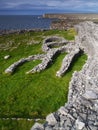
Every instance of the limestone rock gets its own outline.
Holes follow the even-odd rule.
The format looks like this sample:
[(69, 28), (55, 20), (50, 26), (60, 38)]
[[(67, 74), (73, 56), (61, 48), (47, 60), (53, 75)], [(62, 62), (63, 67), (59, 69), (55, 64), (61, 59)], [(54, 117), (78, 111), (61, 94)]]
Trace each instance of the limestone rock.
[(90, 90), (87, 90), (82, 96), (87, 99), (90, 100), (94, 100), (98, 99), (98, 95), (94, 92)]
[(59, 112), (61, 113), (59, 114), (66, 115), (68, 114), (68, 110), (66, 109), (64, 109), (66, 108), (62, 106), (58, 111)]
[(7, 56), (4, 56), (5, 61), (6, 60), (10, 58), (10, 55), (5, 55)]
[(79, 54), (80, 51), (78, 47), (77, 49), (77, 46), (74, 46), (73, 52), (72, 50), (69, 54), (68, 53), (66, 57), (65, 55), (65, 58), (63, 60), (62, 65), (59, 71), (57, 71), (56, 76), (61, 77), (68, 69), (72, 61), (77, 54)]
[(13, 73), (17, 67), (18, 66), (19, 66), (27, 61), (25, 58), (23, 58), (18, 61), (14, 63), (5, 70), (5, 73)]
[(32, 126), (31, 130), (44, 130), (44, 129), (43, 125), (39, 123), (35, 123), (33, 127)]
[(46, 122), (47, 120), (48, 124), (54, 126), (57, 122), (57, 121), (52, 113), (50, 114), (46, 117)]
[(76, 125), (76, 129), (81, 130), (84, 128), (85, 124), (86, 123), (81, 122), (78, 118), (75, 123)]

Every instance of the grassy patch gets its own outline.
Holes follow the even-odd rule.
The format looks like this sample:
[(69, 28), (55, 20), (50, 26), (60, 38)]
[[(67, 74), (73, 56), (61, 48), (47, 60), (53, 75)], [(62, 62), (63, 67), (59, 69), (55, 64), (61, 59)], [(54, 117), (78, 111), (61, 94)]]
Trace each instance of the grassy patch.
[(29, 130), (32, 126), (33, 123), (34, 125), (34, 121), (28, 121), (27, 119), (17, 120), (7, 119), (9, 120), (0, 119), (0, 130)]
[[(43, 39), (47, 36), (54, 35), (58, 35), (68, 39), (69, 40), (73, 40), (75, 34), (74, 30), (65, 31), (53, 30), (49, 30), (51, 31), (35, 32), (31, 32), (18, 35), (19, 34), (4, 35), (6, 36), (0, 36), (0, 44), (3, 44), (6, 49), (1, 49), (0, 52), (0, 117), (8, 117), (37, 118), (44, 118), (47, 114), (52, 112), (55, 111), (67, 101), (67, 97), (68, 91), (69, 82), (71, 79), (72, 73), (76, 70), (80, 70), (85, 62), (87, 58), (86, 55), (81, 55), (80, 58), (75, 59), (68, 72), (61, 78), (56, 77), (56, 73), (59, 69), (61, 65), (62, 61), (66, 54), (65, 53), (61, 54), (56, 58), (54, 59), (53, 63), (49, 68), (45, 70), (40, 73), (38, 73), (31, 75), (26, 75), (25, 73), (36, 65), (40, 63), (42, 61), (37, 60), (26, 63), (19, 67), (13, 75), (8, 75), (4, 74), (4, 71), (7, 67), (21, 58), (26, 57), (30, 55), (36, 54), (43, 53), (41, 49)], [(4, 56), (10, 54), (11, 56), (8, 60), (4, 60)], [(33, 44), (34, 41), (37, 41), (37, 44)], [(28, 45), (28, 41), (29, 42), (33, 43)]]

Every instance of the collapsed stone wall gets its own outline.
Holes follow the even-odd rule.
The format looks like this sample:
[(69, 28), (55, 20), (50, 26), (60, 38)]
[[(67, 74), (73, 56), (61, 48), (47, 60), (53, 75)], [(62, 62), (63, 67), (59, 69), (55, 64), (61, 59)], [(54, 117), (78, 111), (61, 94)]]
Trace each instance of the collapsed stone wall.
[[(32, 69), (27, 72), (26, 73), (26, 74), (30, 74), (34, 73), (39, 72), (47, 68), (49, 64), (51, 64), (53, 60), (53, 59), (56, 55), (56, 58), (58, 54), (61, 53), (67, 52), (68, 53), (67, 56), (66, 55), (62, 63), (61, 69), (57, 72), (56, 76), (60, 77), (61, 76), (65, 73), (70, 65), (71, 62), (74, 56), (80, 52), (74, 44), (74, 42), (69, 42), (63, 38), (55, 36), (50, 37), (46, 38), (43, 42), (42, 49), (44, 53), (45, 51), (45, 54), (40, 54), (34, 55), (28, 56), (30, 57), (23, 58), (15, 62), (11, 65), (5, 70), (5, 73), (11, 74), (14, 73), (17, 68), (18, 67), (22, 65), (26, 62), (29, 62), (33, 60), (39, 60), (43, 61)], [(69, 59), (70, 56), (70, 61)], [(67, 63), (66, 65), (64, 64)]]
[[(75, 46), (82, 50), (88, 55), (88, 59), (86, 63), (80, 72), (74, 72), (69, 87), (68, 102), (64, 105), (66, 106), (61, 106), (56, 112), (49, 114), (46, 118), (46, 123), (42, 125), (42, 124), (37, 123), (30, 129), (33, 130), (98, 130), (98, 25), (97, 25), (92, 22), (85, 22), (81, 23), (76, 26), (75, 27), (78, 33), (78, 35), (75, 40)], [(65, 62), (64, 66), (66, 64)]]

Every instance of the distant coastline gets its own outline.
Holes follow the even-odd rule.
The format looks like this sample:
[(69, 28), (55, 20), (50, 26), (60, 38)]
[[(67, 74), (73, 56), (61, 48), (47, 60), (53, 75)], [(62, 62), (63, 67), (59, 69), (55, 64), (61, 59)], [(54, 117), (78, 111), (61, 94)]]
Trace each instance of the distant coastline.
[(27, 32), (36, 32), (34, 31), (38, 32), (41, 31), (39, 32), (44, 31), (51, 30), (49, 29), (22, 29), (18, 30), (20, 29), (15, 30), (11, 29), (13, 30), (0, 30), (0, 36), (3, 35), (12, 34), (16, 34), (14, 33), (19, 34), (21, 34)]
[(88, 20), (98, 23), (98, 15), (97, 13), (92, 14), (88, 13), (64, 13), (62, 14), (56, 13), (52, 14), (48, 14), (38, 15), (0, 15), (0, 35), (10, 34), (15, 33), (21, 33), (33, 31), (41, 31), (45, 30), (54, 29), (66, 30), (82, 21), (88, 21)]
[(80, 19), (84, 20), (82, 19), (87, 20), (91, 20), (98, 19), (98, 13), (65, 13), (61, 14), (57, 13), (58, 14), (55, 13), (53, 14), (44, 14), (43, 17), (46, 18), (53, 18), (66, 19), (79, 19), (82, 20)]
[(73, 28), (74, 26), (75, 25), (81, 23), (79, 22), (88, 21), (92, 21), (96, 23), (98, 23), (98, 14), (83, 13), (66, 13), (60, 14), (56, 13), (58, 14), (54, 13), (56, 14), (45, 14), (44, 13), (43, 18), (50, 18), (54, 19), (58, 18), (58, 20), (57, 21), (53, 21), (51, 24), (50, 28), (52, 29), (67, 30), (70, 28)]

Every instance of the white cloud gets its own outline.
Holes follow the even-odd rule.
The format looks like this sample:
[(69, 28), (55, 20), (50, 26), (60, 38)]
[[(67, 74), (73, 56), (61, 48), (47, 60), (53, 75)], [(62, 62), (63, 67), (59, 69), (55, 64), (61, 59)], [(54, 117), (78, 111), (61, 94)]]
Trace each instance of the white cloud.
[(66, 9), (70, 11), (71, 10), (75, 10), (79, 11), (80, 10), (85, 10), (83, 11), (87, 10), (96, 11), (98, 10), (98, 1), (96, 0), (16, 0), (18, 1), (12, 0), (0, 0), (0, 8), (7, 9), (7, 8), (10, 9), (43, 9), (41, 8), (46, 9), (55, 9), (62, 10), (66, 10)]

